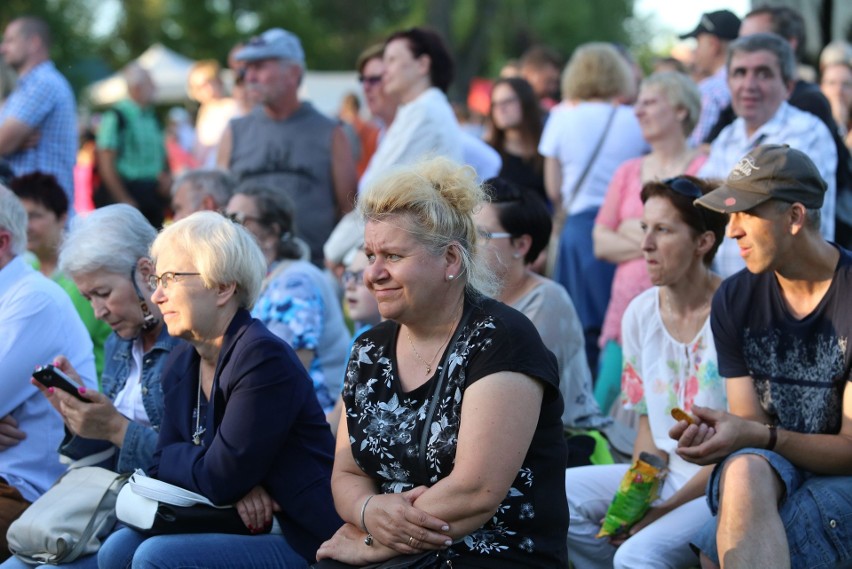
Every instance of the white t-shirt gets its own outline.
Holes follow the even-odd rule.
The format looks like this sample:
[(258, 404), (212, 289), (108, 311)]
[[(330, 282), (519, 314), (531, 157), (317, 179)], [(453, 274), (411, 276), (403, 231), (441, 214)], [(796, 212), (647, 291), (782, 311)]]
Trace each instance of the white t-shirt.
[[(576, 183), (591, 160), (613, 108), (609, 102), (582, 102), (574, 106), (560, 105), (553, 110), (545, 126), (539, 146), (539, 152), (546, 157), (558, 159), (562, 167), (562, 204), (567, 204)], [(602, 203), (611, 178), (616, 169), (626, 160), (645, 154), (650, 149), (643, 138), (638, 122), (631, 108), (626, 106), (618, 106), (603, 143), (582, 185), (577, 191), (568, 213), (572, 215), (590, 209), (599, 208)]]
[(690, 413), (694, 405), (722, 410), (728, 409), (724, 379), (719, 375), (716, 350), (711, 329), (709, 316), (694, 339), (688, 343), (677, 342), (664, 326), (660, 312), (659, 287), (652, 287), (639, 295), (629, 304), (622, 321), (623, 358), (622, 389), (622, 401), (626, 409), (632, 409), (641, 415), (647, 415), (654, 444), (669, 455), (669, 482), (679, 488), (702, 467), (685, 461), (675, 453), (677, 442), (668, 436), (668, 431), (676, 423), (670, 413), (675, 406)]
[(141, 379), (143, 354), (142, 339), (137, 337), (134, 341), (132, 347), (132, 360), (129, 373), (123, 388), (117, 394), (113, 402), (117, 411), (130, 420), (146, 427), (151, 427), (151, 423), (143, 404)]

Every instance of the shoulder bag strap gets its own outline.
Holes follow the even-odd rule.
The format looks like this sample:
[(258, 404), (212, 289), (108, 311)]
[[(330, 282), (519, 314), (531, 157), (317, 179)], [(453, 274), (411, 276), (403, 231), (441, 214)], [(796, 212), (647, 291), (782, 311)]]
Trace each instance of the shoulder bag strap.
[(596, 146), (595, 147), (581, 175), (570, 192), (568, 200), (563, 203), (563, 209), (567, 215), (573, 202), (576, 198), (579, 190), (586, 178), (596, 160), (607, 137), (611, 125), (618, 108), (617, 104), (613, 102), (612, 108), (605, 126)]
[(419, 452), (419, 461), (421, 472), (427, 472), (427, 448), (429, 436), (431, 434), (430, 427), (440, 395), (448, 374), (449, 360), (454, 351), (454, 347), (465, 327), (473, 308), (465, 302), (466, 305), (459, 323), (455, 332), (447, 348), (447, 353), (442, 364), (439, 378), (432, 392), (432, 400), (430, 401), (424, 423), (424, 427), (421, 437)]

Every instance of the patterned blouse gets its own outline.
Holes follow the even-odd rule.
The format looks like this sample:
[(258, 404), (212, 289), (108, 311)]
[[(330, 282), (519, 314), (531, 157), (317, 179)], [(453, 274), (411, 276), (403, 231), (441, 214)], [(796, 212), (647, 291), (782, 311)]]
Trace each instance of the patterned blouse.
[(717, 357), (709, 316), (695, 337), (689, 343), (681, 343), (670, 335), (663, 322), (660, 312), (658, 287), (652, 287), (639, 295), (629, 305), (624, 316), (622, 337), (624, 352), (622, 380), (622, 401), (625, 407), (648, 417), (654, 444), (661, 450), (669, 454), (669, 475), (667, 484), (672, 483), (678, 488), (696, 473), (701, 467), (684, 461), (674, 451), (678, 443), (668, 436), (668, 432), (675, 422), (670, 413), (675, 406), (690, 412), (695, 405), (722, 410), (727, 410), (725, 383), (718, 370)]
[[(559, 391), (555, 358), (546, 350), (534, 326), (521, 313), (491, 299), (467, 300), (466, 305), (467, 322), (448, 347), (441, 365), (430, 380), (411, 392), (401, 391), (395, 358), (399, 325), (391, 321), (380, 323), (355, 340), (346, 375), (343, 393), (353, 457), (360, 468), (378, 482), (383, 493), (399, 493), (421, 485), (433, 485), (453, 470), (464, 392), (470, 384), (502, 371), (520, 372), (543, 382), (546, 390), (537, 427), (525, 459), (507, 495), (492, 518), (481, 527), (453, 545), (447, 553), (455, 566), (468, 565), (495, 567), (567, 567), (566, 536), (568, 524), (568, 510), (564, 486), (564, 470), (567, 458), (561, 422), (563, 403)], [(449, 366), (444, 383), (440, 382), (443, 365)]]

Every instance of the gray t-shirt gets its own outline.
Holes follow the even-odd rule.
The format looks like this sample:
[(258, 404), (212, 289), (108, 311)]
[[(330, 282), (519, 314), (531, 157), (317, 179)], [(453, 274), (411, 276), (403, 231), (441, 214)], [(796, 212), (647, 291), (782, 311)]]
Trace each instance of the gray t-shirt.
[(266, 186), (283, 191), (293, 201), (296, 234), (308, 243), (311, 251), (311, 260), (318, 265), (322, 265), (322, 247), (335, 225), (339, 208), (335, 197), (332, 174), (331, 142), (336, 123), (314, 109), (310, 103), (303, 102), (297, 111), (284, 120), (271, 120), (260, 106), (254, 109), (250, 114), (232, 121), (232, 149), (229, 168), (239, 181), (238, 189), (251, 185)]

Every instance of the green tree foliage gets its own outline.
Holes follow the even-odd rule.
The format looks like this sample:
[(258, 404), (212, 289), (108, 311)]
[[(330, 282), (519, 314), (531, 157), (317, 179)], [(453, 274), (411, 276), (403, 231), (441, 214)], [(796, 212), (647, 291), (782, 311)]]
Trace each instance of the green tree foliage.
[[(495, 76), (507, 59), (515, 58), (533, 44), (547, 44), (567, 58), (576, 46), (592, 39), (628, 43), (625, 23), (632, 14), (633, 0), (386, 0), (139, 0), (3, 0), (0, 11), (4, 24), (18, 14), (31, 13), (47, 19), (56, 37), (54, 58), (78, 86), (81, 79), (73, 72), (82, 63), (97, 55), (113, 69), (119, 68), (157, 41), (193, 59), (214, 58), (224, 63), (232, 45), (275, 25), (291, 30), (302, 38), (309, 68), (317, 70), (351, 69), (359, 52), (395, 30), (416, 25), (428, 25), (442, 32), (458, 61), (456, 95), (465, 91), (468, 80), (475, 75)], [(96, 22), (110, 12), (115, 15), (113, 28), (97, 35), (93, 32)]]

